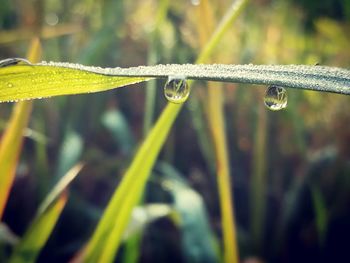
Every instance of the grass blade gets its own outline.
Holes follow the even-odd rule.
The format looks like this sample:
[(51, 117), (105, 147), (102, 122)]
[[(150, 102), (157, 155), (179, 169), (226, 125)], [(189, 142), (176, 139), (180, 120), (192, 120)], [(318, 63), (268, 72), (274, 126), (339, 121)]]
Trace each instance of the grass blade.
[(227, 148), (227, 144), (224, 115), (223, 112), (223, 92), (222, 88), (211, 85), (209, 88), (209, 118), (212, 135), (215, 144), (216, 160), (216, 167), (221, 213), (221, 220), (223, 231), (222, 230), (224, 250), (224, 262), (229, 263), (239, 263), (239, 256), (236, 238), (236, 229), (232, 191), (231, 190), (233, 186), (231, 180), (231, 173), (229, 163), (229, 157)]
[(223, 18), (220, 23), (217, 27), (214, 33), (211, 37), (211, 38), (206, 45), (199, 56), (196, 62), (199, 64), (208, 61), (208, 60), (213, 52), (214, 48), (215, 48), (234, 21), (235, 21), (247, 4), (249, 0), (236, 0), (238, 1), (233, 1), (233, 2), (226, 14)]
[(318, 234), (319, 241), (321, 246), (325, 245), (324, 244), (327, 232), (327, 229), (329, 221), (329, 211), (326, 204), (325, 199), (320, 189), (316, 186), (312, 186), (311, 189), (311, 193), (312, 201), (314, 209), (316, 226)]
[(171, 127), (173, 122), (182, 106), (174, 103), (168, 105), (148, 136), (139, 149), (131, 165), (124, 176), (124, 178), (118, 187), (110, 201), (96, 229), (83, 254), (83, 262), (112, 262), (122, 239), (122, 236), (127, 225), (133, 208), (140, 199), (144, 187), (154, 163)]
[[(152, 32), (151, 31), (149, 42), (148, 65), (153, 65), (157, 63), (159, 59), (160, 32), (160, 27), (164, 22), (166, 18), (169, 6), (169, 0), (161, 0), (158, 5)], [(149, 131), (153, 123), (154, 119), (155, 106), (156, 96), (156, 81), (152, 80), (147, 83), (146, 92), (144, 120), (143, 132), (145, 136)]]
[(12, 263), (35, 262), (42, 248), (43, 248), (51, 234), (62, 211), (67, 201), (67, 196), (66, 190), (68, 186), (78, 174), (81, 170), (83, 166), (82, 164), (76, 164), (64, 175), (47, 196), (42, 203), (39, 208), (35, 218), (28, 229), (24, 236), (16, 247), (10, 261)]
[(207, 65), (202, 64), (198, 65), (189, 64), (179, 65), (175, 64), (124, 68), (101, 68), (84, 66), (77, 64), (61, 63), (35, 64), (34, 65), (26, 64), (11, 65), (0, 68), (0, 102), (48, 97), (54, 96), (95, 92), (107, 90), (148, 80), (154, 78), (166, 78), (170, 76), (185, 76), (189, 79), (198, 79), (216, 81), (258, 84), (268, 85), (273, 84), (291, 88), (297, 88), (311, 90), (344, 94), (350, 95), (350, 71), (345, 69), (323, 66), (289, 65), (225, 65), (221, 64)]
[(57, 181), (71, 169), (79, 160), (83, 151), (83, 141), (80, 135), (74, 131), (70, 129), (69, 128), (66, 132), (59, 150), (58, 161), (55, 178)]
[(39, 215), (44, 213), (55, 201), (65, 190), (70, 183), (71, 183), (81, 170), (83, 168), (83, 164), (79, 163), (78, 163), (69, 170), (59, 181), (50, 192), (40, 206), (38, 212)]
[[(132, 212), (131, 220), (130, 220), (128, 225), (123, 234), (123, 239), (126, 240), (139, 233), (145, 229), (148, 225), (160, 218), (168, 216), (172, 216), (176, 212), (172, 206), (168, 204), (160, 203), (151, 203), (149, 204), (135, 207)], [(131, 261), (125, 261), (129, 263)]]
[(122, 112), (116, 109), (111, 109), (113, 110), (108, 110), (104, 112), (101, 118), (101, 122), (104, 127), (109, 131), (113, 138), (120, 148), (122, 153), (130, 156), (132, 152), (135, 147), (135, 139), (132, 135), (131, 129), (125, 117)]
[(251, 198), (250, 206), (251, 212), (251, 220), (250, 224), (252, 240), (254, 249), (256, 253), (262, 252), (261, 248), (263, 240), (265, 220), (266, 201), (267, 169), (266, 165), (267, 161), (266, 155), (267, 135), (267, 115), (265, 107), (262, 103), (258, 107), (258, 113), (256, 119), (256, 123), (257, 121), (254, 137), (254, 148), (252, 160), (252, 176), (250, 184), (251, 190), (250, 188)]
[[(216, 83), (208, 83), (208, 92), (209, 96), (208, 101), (208, 115), (211, 133), (215, 147), (216, 165), (216, 174), (218, 185), (219, 200), (220, 204), (223, 242), (223, 248), (224, 262), (229, 263), (239, 263), (239, 256), (236, 235), (236, 229), (233, 199), (231, 190), (232, 188), (231, 173), (229, 165), (229, 156), (227, 148), (227, 140), (223, 108), (223, 86)], [(208, 18), (207, 27), (207, 31), (202, 33), (202, 38), (206, 41), (209, 36), (208, 31), (213, 30), (213, 15), (210, 11), (212, 10), (208, 1), (204, 0), (200, 2), (201, 16)], [(238, 2), (239, 7), (237, 15), (243, 8), (248, 1), (244, 0)], [(205, 58), (207, 54), (203, 53), (199, 60)], [(232, 6), (236, 8), (236, 1)]]
[(22, 99), (38, 98), (72, 94), (86, 93), (102, 91), (135, 83), (144, 81), (148, 78), (142, 77), (113, 77), (82, 70), (73, 67), (49, 66), (40, 66), (28, 64), (17, 64), (19, 65), (8, 66), (0, 68), (0, 88), (2, 89), (0, 97), (0, 101), (12, 101)]
[(67, 200), (67, 195), (65, 192), (60, 194), (60, 198), (56, 199), (52, 205), (37, 217), (35, 218), (33, 222), (16, 248), (9, 262), (12, 263), (26, 263), (35, 262), (42, 248), (45, 244), (51, 233), (61, 212), (65, 205)]
[(177, 224), (181, 232), (182, 248), (185, 258), (185, 262), (208, 262), (206, 263), (218, 262), (219, 257), (217, 249), (217, 241), (211, 229), (206, 208), (202, 197), (196, 191), (192, 189), (184, 178), (175, 168), (168, 164), (161, 162), (157, 167), (161, 173), (161, 185), (172, 194), (174, 200), (173, 206), (179, 217)]
[[(15, 171), (23, 139), (23, 134), (28, 123), (32, 107), (32, 101), (23, 101), (16, 104), (15, 105), (6, 130), (2, 137), (0, 145), (0, 220), (2, 216), (5, 208), (15, 175)], [(28, 59), (34, 62), (38, 61), (41, 55), (41, 47), (38, 39), (33, 39), (28, 55)]]
[[(7, 244), (14, 245), (18, 243), (19, 241), (19, 240), (18, 236), (14, 234), (8, 226), (4, 223), (0, 222), (0, 244)], [(0, 259), (2, 258), (1, 256)]]

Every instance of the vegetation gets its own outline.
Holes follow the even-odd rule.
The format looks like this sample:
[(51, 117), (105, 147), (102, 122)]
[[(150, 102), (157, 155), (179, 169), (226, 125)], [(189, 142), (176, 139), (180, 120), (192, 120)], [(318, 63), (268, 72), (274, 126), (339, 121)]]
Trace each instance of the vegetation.
[[(0, 64), (0, 102), (15, 102), (10, 115), (11, 103), (0, 104), (3, 131), (0, 148), (0, 261), (21, 262), (69, 262), (238, 262), (247, 260), (284, 262), (345, 259), (347, 252), (333, 236), (345, 236), (349, 231), (347, 206), (349, 199), (349, 97), (327, 93), (350, 94), (349, 52), (350, 40), (345, 32), (349, 18), (349, 1), (337, 2), (345, 11), (311, 17), (313, 22), (297, 14), (309, 14), (298, 2), (256, 2), (244, 0), (215, 2), (207, 0), (173, 3), (167, 0), (155, 1), (61, 1), (38, 0), (13, 6), (8, 0), (0, 10), (0, 50), (4, 57), (23, 57), (26, 48), (28, 61), (21, 59), (3, 60)], [(250, 84), (277, 85), (279, 92), (288, 92), (288, 108), (275, 114), (264, 106), (264, 92)], [(280, 104), (280, 97), (265, 93), (265, 102)], [(112, 89), (129, 85), (142, 86), (144, 81), (148, 83), (145, 89)], [(167, 103), (162, 94), (161, 89), (176, 98)], [(42, 60), (73, 61), (81, 64), (54, 62), (36, 63)], [(86, 66), (82, 64), (105, 66), (109, 68)], [(88, 93), (84, 95), (61, 96)]]

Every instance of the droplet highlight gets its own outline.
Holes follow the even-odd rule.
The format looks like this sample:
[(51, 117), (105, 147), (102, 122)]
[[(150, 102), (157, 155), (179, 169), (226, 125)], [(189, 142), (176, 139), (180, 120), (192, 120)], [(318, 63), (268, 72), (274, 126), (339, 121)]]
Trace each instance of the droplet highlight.
[(190, 89), (189, 85), (188, 85), (185, 77), (179, 76), (170, 76), (167, 81), (164, 87), (164, 94), (167, 100), (170, 102), (179, 104), (180, 103), (184, 103), (187, 99), (188, 98), (190, 93)]
[(267, 108), (273, 111), (276, 111), (281, 110), (287, 107), (287, 92), (285, 88), (279, 86), (273, 85), (272, 85), (267, 88), (264, 99), (264, 103)]
[(20, 63), (27, 64), (31, 65), (31, 64), (28, 60), (21, 58), (10, 58), (2, 60), (0, 62), (0, 67), (5, 67), (15, 65)]
[(197, 6), (200, 4), (200, 0), (190, 0), (192, 5)]

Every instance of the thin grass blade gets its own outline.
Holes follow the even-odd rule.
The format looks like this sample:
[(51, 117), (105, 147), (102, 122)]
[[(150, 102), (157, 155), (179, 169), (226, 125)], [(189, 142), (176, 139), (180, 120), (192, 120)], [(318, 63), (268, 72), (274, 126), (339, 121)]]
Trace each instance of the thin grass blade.
[(30, 226), (18, 245), (15, 249), (13, 254), (9, 261), (11, 263), (28, 263), (35, 262), (42, 248), (45, 244), (51, 233), (56, 223), (58, 218), (66, 203), (67, 199), (67, 194), (64, 192), (56, 199), (52, 205), (37, 217), (35, 218), (33, 222)]
[(178, 218), (174, 218), (181, 232), (182, 247), (182, 251), (187, 262), (200, 262), (213, 263), (219, 261), (219, 254), (218, 243), (210, 226), (207, 212), (202, 196), (189, 186), (183, 175), (182, 175), (173, 167), (166, 163), (161, 162), (156, 168), (162, 173), (161, 182), (162, 186), (172, 194), (174, 202), (173, 207), (177, 212)]
[(117, 252), (117, 250), (121, 242), (123, 233), (129, 221), (132, 209), (138, 203), (151, 170), (170, 129), (173, 122), (178, 112), (181, 108), (181, 105), (175, 104), (168, 104), (160, 118), (152, 129), (149, 135), (139, 149), (133, 161), (120, 184), (111, 199), (98, 225), (83, 254), (83, 262), (112, 262)]
[[(215, 147), (216, 165), (216, 174), (218, 185), (219, 200), (220, 204), (223, 242), (223, 248), (224, 262), (229, 263), (239, 263), (239, 256), (236, 235), (236, 226), (235, 221), (233, 199), (231, 190), (233, 187), (229, 162), (229, 156), (227, 148), (225, 121), (223, 109), (223, 87), (217, 83), (208, 83), (208, 109), (209, 113), (208, 115), (211, 133)], [(201, 12), (201, 16), (205, 17), (209, 17), (213, 20), (213, 15), (210, 11), (211, 9), (209, 0), (204, 0), (200, 2)], [(210, 35), (212, 29), (213, 31), (213, 22), (208, 21), (207, 31), (201, 34), (206, 43)], [(241, 1), (240, 4), (244, 6), (247, 1)]]
[(254, 137), (254, 148), (252, 160), (252, 168), (251, 187), (250, 191), (251, 195), (251, 202), (250, 206), (251, 212), (251, 220), (250, 224), (252, 240), (253, 246), (256, 251), (262, 252), (261, 249), (263, 239), (265, 219), (266, 201), (266, 197), (267, 173), (266, 175), (267, 169), (266, 165), (267, 161), (266, 155), (267, 135), (267, 115), (266, 110), (263, 104), (258, 105), (258, 113), (256, 117), (256, 123), (257, 121)]
[(67, 201), (68, 196), (67, 191), (68, 186), (78, 174), (81, 170), (83, 166), (82, 164), (78, 163), (69, 170), (54, 187), (41, 204), (35, 218), (29, 227), (27, 231), (15, 249), (10, 261), (10, 263), (35, 262), (42, 248), (43, 248), (51, 234), (62, 211)]
[[(0, 144), (0, 220), (2, 216), (5, 208), (15, 175), (15, 172), (23, 139), (23, 135), (28, 123), (32, 107), (32, 101), (23, 101), (14, 105), (13, 111), (9, 120), (7, 128), (2, 137)], [(41, 46), (38, 39), (34, 39), (31, 44), (28, 54), (28, 60), (35, 62), (39, 60), (41, 56)]]
[(39, 208), (38, 213), (38, 215), (43, 214), (55, 201), (64, 192), (67, 187), (76, 177), (79, 173), (83, 167), (83, 164), (79, 163), (78, 163), (69, 170), (60, 180), (54, 187), (46, 197)]

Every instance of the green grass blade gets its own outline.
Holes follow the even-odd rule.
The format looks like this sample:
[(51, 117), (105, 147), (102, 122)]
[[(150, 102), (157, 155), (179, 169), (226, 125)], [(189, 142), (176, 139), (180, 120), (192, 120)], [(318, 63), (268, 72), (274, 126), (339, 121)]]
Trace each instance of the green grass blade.
[(200, 194), (191, 188), (183, 176), (173, 167), (167, 163), (161, 162), (156, 168), (162, 173), (161, 183), (172, 195), (174, 200), (173, 206), (178, 215), (176, 222), (181, 232), (182, 248), (186, 262), (208, 262), (206, 263), (218, 262), (219, 254), (216, 249), (218, 246), (214, 234), (211, 229), (206, 208), (204, 204), (204, 201)]
[(83, 166), (83, 164), (79, 163), (74, 166), (63, 176), (46, 197), (39, 208), (38, 213), (39, 215), (44, 213), (55, 201), (65, 190), (67, 187), (75, 178), (81, 170)]
[(150, 204), (134, 207), (131, 218), (128, 225), (123, 234), (123, 239), (126, 240), (131, 237), (138, 234), (145, 229), (148, 225), (157, 220), (163, 217), (169, 216), (169, 217), (174, 215), (175, 211), (171, 205), (163, 203), (150, 203)]
[(320, 189), (316, 186), (312, 186), (311, 189), (311, 194), (312, 200), (315, 216), (316, 227), (317, 229), (319, 241), (321, 246), (325, 245), (324, 244), (327, 232), (328, 222), (329, 224), (329, 211), (326, 204), (325, 199)]
[[(15, 171), (17, 164), (23, 139), (23, 134), (28, 123), (32, 107), (32, 101), (23, 101), (16, 104), (15, 105), (6, 130), (2, 137), (0, 144), (0, 220), (2, 217), (5, 207), (15, 175)], [(41, 46), (38, 39), (34, 39), (31, 44), (28, 54), (28, 59), (34, 62), (38, 61), (41, 55)]]
[(210, 57), (213, 52), (213, 51), (224, 35), (232, 24), (237, 18), (248, 3), (248, 0), (236, 0), (238, 1), (233, 1), (233, 2), (226, 14), (223, 18), (220, 23), (217, 27), (214, 33), (211, 37), (211, 38), (201, 53), (196, 61), (196, 63), (203, 63), (207, 61)]
[(265, 220), (266, 200), (267, 178), (267, 169), (266, 165), (267, 161), (266, 155), (267, 137), (267, 114), (265, 106), (261, 103), (258, 107), (258, 113), (256, 117), (256, 128), (254, 134), (254, 148), (252, 160), (252, 173), (250, 190), (251, 196), (250, 206), (251, 212), (250, 224), (252, 240), (253, 245), (255, 253), (262, 253), (261, 248), (263, 240), (264, 228)]
[(42, 248), (43, 248), (51, 234), (62, 211), (66, 203), (67, 199), (66, 190), (68, 186), (81, 170), (83, 166), (82, 164), (76, 164), (66, 173), (54, 187), (41, 204), (35, 218), (28, 229), (24, 236), (16, 247), (10, 261), (12, 263), (35, 262)]
[(116, 109), (113, 109), (105, 111), (101, 117), (101, 122), (104, 127), (110, 132), (114, 140), (118, 145), (123, 153), (130, 156), (132, 152), (135, 148), (135, 139), (132, 134), (131, 129), (125, 117), (122, 112)]
[[(3, 245), (5, 244), (14, 245), (18, 244), (19, 240), (19, 237), (11, 231), (11, 230), (5, 223), (1, 222), (0, 223), (0, 244)], [(1, 256), (0, 258), (1, 259)], [(1, 260), (0, 261), (1, 263)]]
[(101, 68), (84, 66), (77, 64), (59, 63), (30, 65), (22, 64), (0, 67), (0, 102), (74, 94), (95, 92), (102, 91), (148, 80), (154, 78), (166, 78), (170, 76), (185, 76), (189, 79), (193, 79), (269, 85), (273, 84), (291, 88), (296, 88), (344, 94), (350, 94), (350, 71), (345, 69), (323, 66), (289, 65), (224, 65), (220, 64), (208, 65), (197, 65), (189, 64), (179, 65), (175, 64), (124, 68)]
[(96, 229), (83, 254), (83, 262), (112, 262), (122, 239), (122, 236), (127, 225), (133, 208), (139, 200), (148, 177), (155, 161), (166, 138), (172, 124), (181, 108), (181, 105), (175, 104), (168, 104), (168, 105), (148, 136), (139, 149), (131, 165), (124, 176), (124, 178), (115, 192), (104, 213)]
[(83, 151), (83, 141), (80, 135), (74, 131), (68, 128), (61, 144), (58, 156), (58, 163), (57, 165), (55, 178), (57, 181), (71, 169), (79, 160)]
[(0, 68), (0, 87), (1, 91), (0, 96), (0, 101), (13, 101), (25, 99), (48, 97), (61, 95), (88, 93), (102, 91), (135, 83), (147, 80), (149, 78), (141, 77), (113, 77), (73, 68), (52, 66), (36, 66), (28, 64), (17, 64), (19, 65), (8, 66)]
[[(149, 42), (148, 65), (153, 65), (157, 63), (159, 59), (160, 32), (159, 28), (164, 22), (166, 18), (168, 10), (169, 4), (169, 0), (161, 0), (158, 5), (152, 32), (151, 31)], [(152, 126), (154, 119), (155, 105), (157, 92), (156, 88), (157, 82), (152, 80), (147, 83), (146, 89), (145, 108), (144, 119), (143, 134), (146, 135), (149, 131)]]
[(42, 248), (45, 244), (51, 233), (61, 212), (65, 205), (67, 200), (67, 195), (63, 192), (58, 199), (56, 199), (54, 203), (39, 216), (35, 218), (33, 222), (28, 229), (24, 236), (16, 247), (12, 256), (9, 261), (11, 263), (26, 263), (35, 262)]

